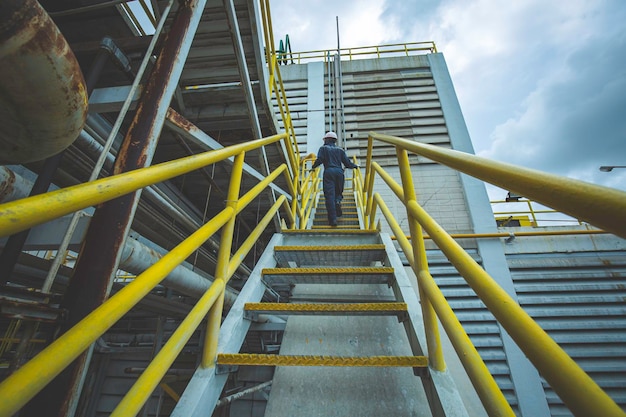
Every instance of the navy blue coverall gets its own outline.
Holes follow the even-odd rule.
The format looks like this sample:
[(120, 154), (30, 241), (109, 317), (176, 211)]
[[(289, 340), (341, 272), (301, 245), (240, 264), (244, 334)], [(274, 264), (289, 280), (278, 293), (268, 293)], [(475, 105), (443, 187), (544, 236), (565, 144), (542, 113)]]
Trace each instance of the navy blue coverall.
[(334, 141), (328, 141), (319, 149), (317, 158), (312, 167), (313, 169), (320, 165), (324, 164), (323, 184), (323, 188), (329, 224), (336, 227), (337, 221), (337, 206), (340, 206), (344, 187), (344, 171), (342, 164), (347, 168), (357, 168), (359, 167), (351, 162), (342, 148), (337, 147)]

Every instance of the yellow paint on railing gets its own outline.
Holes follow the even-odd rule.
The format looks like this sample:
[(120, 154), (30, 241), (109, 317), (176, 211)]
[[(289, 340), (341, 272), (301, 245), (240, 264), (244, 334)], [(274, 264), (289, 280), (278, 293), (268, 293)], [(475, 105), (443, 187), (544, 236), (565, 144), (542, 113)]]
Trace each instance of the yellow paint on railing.
[[(207, 323), (207, 329), (205, 334), (201, 366), (205, 368), (214, 366), (217, 351), (219, 331), (221, 323), (224, 295), (223, 291), (219, 295), (216, 303), (210, 308)], [(233, 216), (222, 229), (216, 263), (215, 276), (216, 281), (222, 281), (224, 284), (228, 278), (228, 269), (231, 253), (236, 218)], [(238, 205), (245, 155), (243, 152), (236, 156), (232, 169), (229, 187), (227, 195), (226, 205), (236, 210)], [(276, 177), (280, 173), (274, 173)]]
[(229, 261), (226, 283), (230, 279), (239, 266), (243, 261), (245, 257), (252, 248), (272, 219), (274, 215), (279, 209), (281, 205), (284, 205), (287, 200), (283, 194), (277, 200), (246, 239)]
[(7, 203), (0, 205), (0, 236), (10, 235), (76, 211), (82, 209), (105, 202), (153, 184), (158, 183), (229, 158), (243, 152), (286, 138), (286, 134), (281, 134), (198, 154), (94, 181)]
[(0, 416), (9, 416), (15, 413), (115, 323), (167, 276), (172, 271), (227, 222), (234, 214), (232, 207), (227, 207), (212, 219), (164, 256), (156, 263), (123, 288), (28, 362), (0, 383)]
[(375, 139), (401, 147), (409, 151), (428, 158), (464, 173), (524, 196), (559, 211), (625, 238), (626, 234), (626, 192), (585, 182), (500, 162), (466, 153), (371, 132), (370, 135)]
[[(429, 362), (430, 366), (437, 371), (443, 372), (446, 368), (443, 353), (436, 314), (430, 302), (423, 294), (420, 282), (418, 278), (418, 288), (420, 295), (424, 325), (426, 334)], [(419, 278), (423, 272), (428, 272), (428, 267), (421, 225), (408, 209), (407, 216), (412, 238), (412, 245), (414, 261), (413, 268), (416, 276)], [(404, 197), (404, 202), (407, 207), (412, 203), (416, 203), (417, 199), (413, 183), (411, 169), (408, 157), (406, 150), (396, 147), (398, 163), (402, 180)]]
[[(480, 266), (419, 205), (411, 192), (412, 182), (405, 150), (414, 152), (479, 178), (484, 179), (501, 176), (502, 180), (489, 182), (523, 194), (525, 190), (536, 190), (525, 195), (547, 205), (548, 196), (543, 201), (539, 198), (552, 191), (550, 186), (555, 185), (559, 188), (559, 197), (550, 199), (556, 202), (553, 208), (566, 212), (559, 205), (581, 203), (584, 207), (571, 209), (569, 214), (582, 219), (582, 212), (588, 219), (596, 219), (604, 213), (626, 212), (626, 193), (547, 174), (538, 175), (533, 171), (506, 164), (496, 163), (471, 155), (392, 137), (372, 133), (369, 139), (370, 147), (375, 138), (398, 146), (399, 164), (404, 186), (400, 185), (375, 162), (368, 163), (366, 174), (367, 194), (375, 171), (406, 206), (409, 219), (415, 219), (428, 232), (429, 236), (445, 254), (489, 309), (572, 412), (577, 416), (601, 415), (606, 416), (626, 416), (619, 407), (541, 328)], [(487, 408), (493, 410), (489, 415), (511, 415), (496, 384), (486, 380), (477, 359), (470, 359), (468, 373)], [(460, 345), (465, 344), (461, 328), (454, 323), (458, 319), (449, 317), (443, 300), (439, 297), (439, 291), (427, 270), (418, 273), (418, 282), (425, 293), (422, 301), (427, 297), (436, 307), (442, 321), (453, 321), (445, 325), (449, 330), (450, 338)], [(393, 218), (378, 194), (374, 199), (368, 195), (368, 209), (380, 207), (386, 218)], [(626, 230), (623, 218), (618, 216), (620, 220), (595, 225), (609, 224), (613, 232), (619, 234)], [(395, 219), (389, 222), (397, 237), (402, 235)], [(569, 199), (563, 190), (573, 193), (577, 186), (579, 195)], [(407, 238), (403, 236), (398, 239), (405, 253), (409, 253), (407, 245), (402, 243)], [(583, 204), (586, 200), (596, 198), (603, 200), (599, 203)], [(531, 184), (530, 172), (539, 179), (538, 184)], [(518, 189), (503, 183), (511, 179), (512, 184), (520, 184)], [(471, 234), (463, 234), (455, 237), (487, 237)], [(605, 233), (602, 231), (573, 231), (577, 233)], [(412, 231), (411, 236), (422, 236), (422, 232)], [(500, 237), (504, 234), (492, 234), (489, 237)], [(534, 235), (538, 232), (520, 232)], [(371, 213), (371, 225), (375, 213)], [(491, 164), (496, 167), (490, 172)], [(554, 234), (553, 230), (543, 233)], [(573, 233), (564, 230), (563, 234)]]
[[(416, 54), (438, 53), (435, 43), (431, 41), (424, 42), (418, 42), (369, 46), (349, 48), (340, 48), (340, 56), (352, 60), (357, 57), (370, 58), (379, 58), (383, 55), (392, 55), (396, 56), (400, 54), (409, 57), (412, 53)], [(319, 61), (320, 59), (327, 63), (329, 54), (336, 55), (337, 49), (331, 50), (314, 50), (308, 51), (292, 52), (290, 56), (295, 63), (300, 64), (314, 60)]]
[(626, 415), (619, 407), (533, 319), (491, 278), (487, 272), (426, 213), (424, 209), (413, 200), (408, 203), (408, 208), (411, 213), (420, 223), (492, 313), (571, 411), (578, 416), (589, 416), (593, 415), (622, 417)]
[(161, 380), (189, 339), (193, 334), (210, 309), (219, 304), (218, 300), (223, 300), (225, 284), (223, 280), (217, 279), (200, 299), (146, 368), (113, 411), (110, 417), (117, 417), (136, 416)]
[(418, 278), (424, 293), (433, 306), (453, 346), (489, 416), (506, 416), (515, 417), (515, 414), (475, 347), (438, 286), (428, 271), (422, 271)]
[(165, 383), (160, 383), (159, 385), (163, 390), (166, 393), (177, 403), (180, 399), (180, 395), (175, 391), (167, 384)]
[(397, 221), (393, 216), (380, 194), (376, 193), (374, 195), (375, 206), (376, 204), (381, 210), (388, 223), (392, 230), (398, 238), (396, 238), (405, 255), (410, 265), (415, 265), (413, 250), (411, 244), (407, 238), (402, 232), (401, 228)]

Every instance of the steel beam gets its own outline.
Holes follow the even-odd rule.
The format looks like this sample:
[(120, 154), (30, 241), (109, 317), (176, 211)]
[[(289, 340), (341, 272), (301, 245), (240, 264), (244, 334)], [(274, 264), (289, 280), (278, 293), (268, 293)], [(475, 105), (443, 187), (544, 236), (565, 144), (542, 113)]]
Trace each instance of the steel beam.
[[(207, 0), (191, 0), (180, 3), (177, 14), (170, 28), (140, 100), (133, 120), (117, 157), (113, 173), (117, 174), (150, 165), (163, 125), (169, 103), (175, 91), (194, 36)], [(88, 230), (86, 240), (67, 291), (63, 306), (69, 310), (69, 316), (64, 331), (73, 326), (101, 303), (109, 293), (112, 278), (117, 270), (123, 244), (129, 232), (141, 191), (138, 191), (103, 204), (98, 207)], [(88, 354), (83, 354), (29, 403), (27, 415), (37, 415), (62, 416), (71, 415), (80, 393), (82, 376), (88, 362)]]

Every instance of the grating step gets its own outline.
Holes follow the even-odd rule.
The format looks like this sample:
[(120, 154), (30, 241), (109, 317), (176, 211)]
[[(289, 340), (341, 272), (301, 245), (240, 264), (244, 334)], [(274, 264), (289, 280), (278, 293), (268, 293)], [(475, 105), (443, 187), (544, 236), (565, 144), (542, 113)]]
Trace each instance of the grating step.
[[(352, 218), (340, 217), (336, 219), (338, 220), (337, 221), (345, 224), (349, 224), (347, 223), (358, 225), (358, 218)], [(317, 224), (321, 225), (325, 223), (327, 225), (328, 225), (328, 221), (325, 215), (324, 218), (316, 218), (314, 221), (314, 225)]]
[(253, 354), (223, 354), (218, 354), (217, 361), (217, 365), (238, 365), (261, 366), (299, 366), (352, 367), (401, 367), (424, 368), (428, 366), (428, 358), (424, 356), (380, 356), (358, 357), (327, 356), (307, 355), (275, 355)]
[(369, 244), (367, 245), (304, 246), (277, 246), (274, 248), (275, 252), (275, 257), (279, 265), (284, 267), (288, 267), (290, 262), (294, 262), (299, 266), (316, 266), (325, 265), (342, 266), (370, 266), (372, 262), (383, 261), (386, 255), (384, 244)]
[(246, 303), (244, 307), (248, 317), (254, 320), (259, 314), (264, 313), (272, 314), (277, 313), (289, 315), (306, 315), (329, 316), (341, 315), (360, 316), (397, 316), (400, 321), (404, 320), (407, 316), (408, 312), (408, 308), (406, 303), (391, 302), (392, 303)]
[(363, 235), (378, 236), (379, 232), (376, 230), (358, 229), (342, 230), (338, 230), (335, 228), (331, 228), (327, 227), (326, 230), (296, 229), (282, 229), (281, 233), (289, 235), (318, 235), (322, 234), (337, 235), (347, 235), (345, 234)]
[(392, 284), (394, 277), (394, 269), (386, 267), (372, 267), (368, 268), (267, 268), (262, 270), (263, 280), (270, 285), (299, 284)]
[(333, 231), (331, 230), (340, 229), (348, 229), (352, 231), (353, 230), (358, 230), (358, 224), (347, 225), (339, 224), (336, 226), (332, 227), (327, 224), (323, 225), (313, 225), (312, 228), (315, 229), (323, 229)]
[[(358, 217), (358, 213), (355, 211), (348, 211), (344, 210), (342, 213), (342, 214), (343, 215), (338, 217), (349, 216)], [(316, 213), (316, 217), (320, 217), (322, 216), (327, 217), (327, 210), (325, 209), (318, 209)]]

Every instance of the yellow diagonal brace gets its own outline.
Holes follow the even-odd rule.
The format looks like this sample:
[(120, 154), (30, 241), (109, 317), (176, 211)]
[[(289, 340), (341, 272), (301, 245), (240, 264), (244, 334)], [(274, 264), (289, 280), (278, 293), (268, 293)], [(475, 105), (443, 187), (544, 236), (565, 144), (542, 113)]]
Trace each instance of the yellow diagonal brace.
[(381, 356), (359, 357), (324, 356), (310, 355), (305, 356), (289, 355), (238, 354), (218, 354), (217, 364), (222, 365), (239, 365), (262, 366), (319, 366), (344, 367), (427, 367), (428, 361), (427, 357), (421, 356)]

